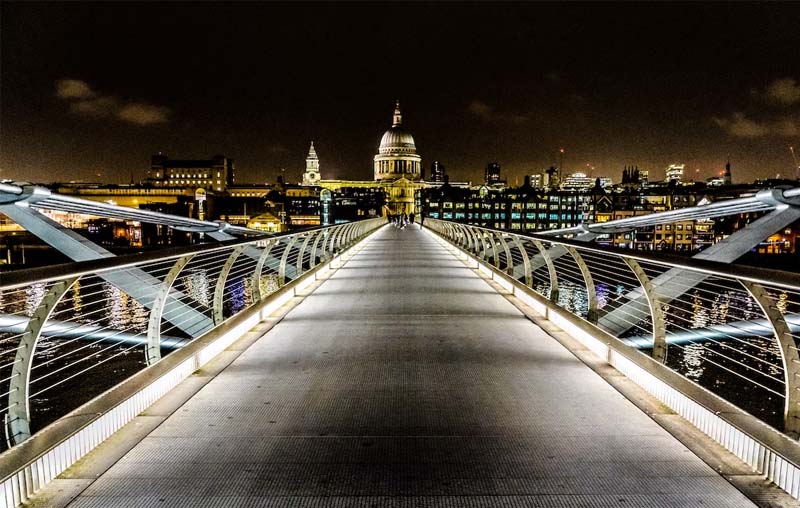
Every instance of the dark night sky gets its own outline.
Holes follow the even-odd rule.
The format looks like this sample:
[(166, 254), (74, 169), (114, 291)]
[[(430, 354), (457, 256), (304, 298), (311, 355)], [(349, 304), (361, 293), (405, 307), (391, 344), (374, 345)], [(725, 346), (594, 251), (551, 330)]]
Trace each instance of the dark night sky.
[(394, 98), (400, 98), (407, 127), (414, 135), (425, 166), (440, 159), (454, 180), (480, 180), (485, 162), (498, 159), (510, 181), (551, 164), (559, 147), (565, 147), (567, 172), (594, 166), (594, 176), (609, 175), (618, 181), (624, 164), (636, 164), (660, 178), (670, 162), (685, 162), (694, 174), (705, 180), (723, 167), (726, 155), (731, 155), (735, 181), (791, 173), (792, 165), (788, 144), (800, 144), (800, 4), (436, 4), (112, 3), (0, 3), (0, 31), (0, 177), (41, 182), (77, 180), (123, 182), (144, 177), (152, 153), (160, 150), (176, 158), (206, 158), (218, 152), (236, 158), (237, 181), (272, 182), (283, 166), (292, 181), (300, 177), (309, 140), (315, 140), (324, 178), (372, 178), (371, 160), (383, 131), (390, 125)]

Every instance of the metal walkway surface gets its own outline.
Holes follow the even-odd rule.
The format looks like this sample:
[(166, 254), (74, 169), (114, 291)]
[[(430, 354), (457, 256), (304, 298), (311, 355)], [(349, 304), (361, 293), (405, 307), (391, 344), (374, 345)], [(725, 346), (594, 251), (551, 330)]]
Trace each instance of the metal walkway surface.
[(753, 507), (743, 495), (542, 330), (447, 251), (426, 231), (388, 227), (376, 232), (360, 252), (72, 502), (74, 508), (105, 507), (426, 506), (645, 507)]

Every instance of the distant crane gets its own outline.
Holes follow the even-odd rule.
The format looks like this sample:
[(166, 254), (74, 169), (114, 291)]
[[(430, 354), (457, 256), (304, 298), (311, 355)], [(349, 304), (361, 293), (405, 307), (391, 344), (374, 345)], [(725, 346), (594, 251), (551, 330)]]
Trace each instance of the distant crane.
[(795, 153), (794, 147), (790, 145), (789, 148), (792, 155), (793, 160), (795, 167), (795, 175), (797, 179), (800, 179), (800, 164)]

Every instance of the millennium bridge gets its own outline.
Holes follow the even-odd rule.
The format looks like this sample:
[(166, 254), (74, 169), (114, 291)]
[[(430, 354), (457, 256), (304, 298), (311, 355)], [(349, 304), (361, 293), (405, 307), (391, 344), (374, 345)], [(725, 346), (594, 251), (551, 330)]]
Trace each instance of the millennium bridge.
[[(800, 189), (770, 189), (745, 198), (539, 234), (520, 234), (437, 220), (399, 228), (379, 218), (286, 234), (266, 235), (245, 228), (58, 196), (35, 186), (0, 184), (0, 212), (71, 259), (73, 263), (2, 273), (0, 281), (0, 408), (5, 432), (0, 464), (0, 506), (140, 507), (209, 506), (481, 506), (601, 507), (796, 506), (800, 497), (800, 396), (799, 390), (800, 275), (741, 266), (733, 263), (771, 234), (800, 219)], [(746, 212), (762, 212), (760, 219), (691, 258), (605, 247), (593, 241), (604, 235), (682, 220), (711, 218)], [(211, 243), (118, 257), (48, 217), (48, 209), (135, 220), (207, 235)]]

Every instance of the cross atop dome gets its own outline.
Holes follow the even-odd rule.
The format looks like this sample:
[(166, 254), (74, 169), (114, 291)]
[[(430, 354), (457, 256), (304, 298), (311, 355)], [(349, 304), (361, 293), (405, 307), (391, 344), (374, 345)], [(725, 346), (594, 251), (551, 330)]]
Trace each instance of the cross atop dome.
[(392, 127), (397, 127), (401, 125), (402, 123), (402, 116), (399, 103), (399, 100), (396, 100), (396, 104), (393, 118), (393, 122)]

